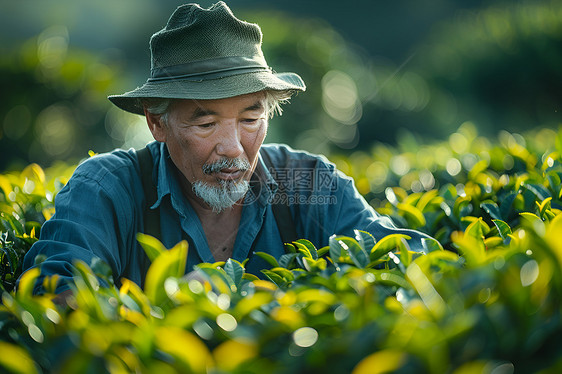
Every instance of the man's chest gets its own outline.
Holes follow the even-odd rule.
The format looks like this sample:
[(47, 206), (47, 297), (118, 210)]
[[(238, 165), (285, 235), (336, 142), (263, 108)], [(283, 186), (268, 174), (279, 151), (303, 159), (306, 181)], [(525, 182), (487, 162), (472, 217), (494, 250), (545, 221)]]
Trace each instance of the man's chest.
[(240, 222), (241, 214), (241, 210), (231, 212), (231, 215), (202, 217), (201, 222), (210, 251), (216, 261), (224, 261), (232, 257)]

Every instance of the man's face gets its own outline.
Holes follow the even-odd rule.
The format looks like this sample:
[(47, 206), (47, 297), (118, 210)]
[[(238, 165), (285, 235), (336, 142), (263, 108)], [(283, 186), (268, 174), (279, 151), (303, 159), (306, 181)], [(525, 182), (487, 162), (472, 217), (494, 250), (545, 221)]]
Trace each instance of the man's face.
[[(167, 124), (161, 124), (160, 131), (153, 131), (156, 140), (166, 143), (172, 159), (174, 163), (189, 183), (184, 191), (189, 192), (192, 186), (196, 187), (196, 194), (201, 198), (198, 188), (202, 188), (203, 194), (208, 190), (231, 189), (241, 191), (241, 185), (249, 180), (257, 164), (258, 152), (266, 135), (268, 123), (267, 118), (265, 94), (255, 93), (226, 99), (210, 100), (177, 100), (169, 108)], [(243, 195), (245, 191), (232, 194), (238, 201)]]

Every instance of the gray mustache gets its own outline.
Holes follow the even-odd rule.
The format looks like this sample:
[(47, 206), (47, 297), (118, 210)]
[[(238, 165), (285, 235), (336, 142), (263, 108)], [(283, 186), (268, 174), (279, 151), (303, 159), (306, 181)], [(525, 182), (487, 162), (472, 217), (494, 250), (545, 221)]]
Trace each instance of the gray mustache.
[(235, 168), (240, 170), (245, 171), (249, 170), (250, 166), (249, 162), (245, 160), (241, 159), (236, 159), (223, 158), (215, 162), (208, 164), (204, 164), (202, 168), (204, 174), (210, 174), (221, 171), (222, 169)]

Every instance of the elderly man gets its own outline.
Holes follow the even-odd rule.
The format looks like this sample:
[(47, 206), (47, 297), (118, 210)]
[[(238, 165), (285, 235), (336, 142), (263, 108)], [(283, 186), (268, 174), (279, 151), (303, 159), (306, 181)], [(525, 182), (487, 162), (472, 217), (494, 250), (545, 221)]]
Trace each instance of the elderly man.
[(73, 261), (79, 259), (89, 263), (96, 256), (110, 265), (117, 284), (123, 276), (142, 286), (149, 262), (136, 238), (138, 232), (154, 234), (169, 248), (182, 240), (188, 240), (189, 248), (186, 272), (190, 272), (197, 263), (233, 259), (242, 261), (248, 258), (247, 271), (258, 275), (268, 265), (253, 252), (264, 251), (277, 258), (284, 253), (283, 242), (305, 237), (318, 246), (325, 246), (332, 234), (353, 235), (354, 228), (368, 231), (378, 238), (398, 231), (412, 235), (410, 246), (420, 249), (422, 234), (408, 230), (398, 230), (385, 218), (378, 216), (356, 190), (351, 179), (341, 174), (323, 157), (295, 151), (284, 145), (264, 145), (269, 119), (294, 92), (306, 90), (302, 79), (294, 73), (273, 73), (261, 51), (262, 35), (259, 26), (237, 19), (223, 1), (207, 9), (191, 4), (180, 6), (171, 16), (165, 28), (153, 35), (150, 42), (152, 61), (151, 76), (143, 86), (124, 94), (108, 97), (114, 104), (127, 111), (145, 116), (155, 141), (139, 152), (120, 150), (90, 158), (79, 166), (56, 200), (56, 213), (42, 228), (41, 237), (25, 258), (24, 269), (32, 268), (36, 255), (43, 254), (47, 258), (41, 265), (43, 275), (59, 274), (61, 281), (56, 292), (67, 290), (73, 274)]

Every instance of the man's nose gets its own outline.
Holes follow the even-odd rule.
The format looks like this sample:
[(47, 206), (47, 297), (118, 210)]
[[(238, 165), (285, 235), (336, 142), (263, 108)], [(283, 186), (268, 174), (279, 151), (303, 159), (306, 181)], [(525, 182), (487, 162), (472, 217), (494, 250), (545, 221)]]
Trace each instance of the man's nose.
[(217, 153), (221, 156), (231, 158), (235, 158), (241, 155), (244, 151), (241, 143), (240, 130), (236, 123), (231, 123), (227, 124), (223, 124), (219, 135), (219, 139), (216, 148)]

